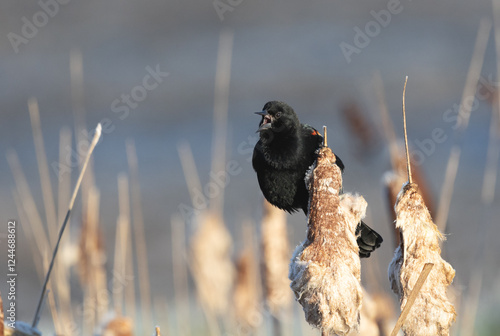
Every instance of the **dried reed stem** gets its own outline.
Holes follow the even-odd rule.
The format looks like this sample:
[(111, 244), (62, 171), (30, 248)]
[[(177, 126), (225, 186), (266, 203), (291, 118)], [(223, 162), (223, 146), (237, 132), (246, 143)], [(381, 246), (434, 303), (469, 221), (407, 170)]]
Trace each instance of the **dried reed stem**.
[(483, 282), (482, 278), (483, 276), (482, 272), (472, 272), (471, 275), (468, 287), (468, 290), (464, 305), (463, 304), (462, 318), (460, 326), (460, 336), (474, 336), (475, 334), (474, 329), (478, 307), (479, 305), (479, 300)]
[(50, 264), (47, 273), (45, 280), (38, 303), (37, 309), (33, 320), (32, 327), (35, 328), (37, 327), (41, 307), (45, 293), (46, 287), (49, 280), (52, 269), (54, 265), (55, 258), (57, 254), (59, 246), (61, 240), (66, 226), (68, 222), (73, 205), (86, 169), (92, 153), (101, 135), (102, 128), (100, 122), (96, 128), (94, 136), (90, 145), (84, 161), (82, 167), (82, 169), (79, 176), (69, 204), (67, 213), (63, 223), (60, 229), (58, 238), (55, 246)]
[(403, 309), (391, 334), (391, 336), (396, 336), (404, 323), (418, 295), (434, 264), (430, 263), (426, 263), (415, 284), (413, 289), (410, 294)]
[[(70, 278), (70, 271), (67, 263), (62, 263), (60, 262), (56, 264), (55, 272), (57, 287), (57, 295), (59, 311), (62, 323), (63, 323), (63, 331), (67, 334), (66, 327), (74, 325), (74, 317), (72, 313), (71, 301)], [(63, 223), (65, 212), (65, 206), (69, 201), (71, 190), (71, 174), (60, 170), (58, 178), (58, 192), (57, 223)], [(66, 164), (65, 159), (65, 149), (71, 149), (71, 132), (69, 128), (65, 127), (60, 130), (59, 151), (59, 162), (60, 166), (64, 166)], [(61, 243), (63, 246), (67, 246), (68, 242), (63, 236)]]
[(306, 320), (312, 325), (322, 330), (323, 334), (330, 334), (345, 335), (359, 328), (360, 312), (363, 294), (360, 282), (360, 267), (359, 250), (356, 240), (355, 230), (358, 224), (365, 214), (367, 204), (363, 197), (349, 194), (339, 194), (342, 187), (342, 178), (340, 168), (335, 164), (336, 158), (332, 151), (326, 146), (319, 150), (317, 162), (306, 175), (306, 183), (309, 189), (310, 199), (310, 205), (307, 234), (306, 240), (295, 249), (290, 266), (289, 278), (292, 280), (291, 287), (297, 299), (304, 309)]
[(445, 173), (445, 178), (442, 186), (441, 191), (438, 208), (436, 219), (436, 223), (438, 228), (441, 232), (445, 232), (449, 213), (450, 206), (454, 188), (454, 185), (458, 169), (461, 152), (461, 146), (454, 145), (451, 150)]
[(324, 124), (323, 129), (324, 135), (324, 139), (323, 146), (327, 147), (328, 146), (327, 137), (327, 128)]
[[(48, 303), (52, 317), (54, 328), (56, 335), (62, 334), (62, 329), (61, 322), (62, 322), (59, 316), (56, 305), (54, 295), (54, 293), (52, 289), (52, 283), (53, 281), (47, 285), (47, 289), (46, 294), (48, 299)], [(46, 253), (43, 257), (43, 268), (45, 272), (47, 272), (48, 266), (48, 257)]]
[[(486, 204), (491, 204), (494, 199), (498, 165), (500, 154), (500, 98), (500, 87), (497, 86), (495, 92), (497, 96), (497, 99), (493, 101), (492, 115), (490, 124), (489, 139), (487, 154), (487, 158), (483, 180), (483, 185), (481, 195), (482, 202)], [(500, 77), (500, 4), (497, 0), (493, 0), (494, 33), (496, 53), (497, 81)]]
[[(84, 148), (89, 145), (89, 137), (87, 133), (86, 112), (84, 106), (84, 90), (83, 67), (83, 61), (82, 54), (80, 49), (75, 48), (70, 51), (70, 69), (71, 91), (71, 99), (75, 133), (76, 148), (78, 152), (78, 163), (81, 170), (84, 160), (84, 159), (80, 152), (80, 148)], [(82, 182), (82, 197), (81, 201), (82, 205), (82, 216), (87, 213), (87, 195), (90, 188), (94, 185), (93, 169), (93, 161), (90, 159), (88, 172)]]
[(160, 331), (160, 327), (158, 326), (156, 326), (155, 329), (156, 336), (161, 336)]
[(490, 125), (488, 146), (487, 153), (487, 159), (484, 172), (482, 189), (481, 194), (481, 199), (484, 204), (492, 204), (495, 194), (496, 182), (499, 158), (500, 156), (500, 120), (495, 110), (499, 108), (498, 106), (493, 108)]
[(28, 103), (34, 143), (40, 178), (43, 202), (44, 202), (45, 212), (49, 237), (52, 245), (56, 244), (55, 243), (57, 227), (57, 223), (56, 211), (47, 160), (41, 126), (38, 103), (35, 98), (29, 98)]
[(403, 90), (402, 105), (403, 116), (404, 134), (405, 147), (406, 153), (407, 167), (408, 177), (408, 181), (410, 184), (413, 183), (411, 171), (410, 157), (409, 152), (407, 134), (406, 121), (405, 102), (406, 88), (408, 77), (409, 76), (406, 76)]
[(131, 185), (132, 207), (134, 235), (135, 244), (137, 255), (137, 261), (139, 280), (139, 285), (141, 301), (141, 308), (142, 322), (143, 329), (152, 324), (151, 309), (151, 295), (149, 273), (147, 249), (144, 226), (141, 193), (139, 178), (138, 161), (134, 142), (131, 139), (127, 141), (126, 149), (130, 175)]
[[(34, 240), (39, 251), (37, 259), (38, 258), (49, 249), (49, 245), (46, 233), (40, 215), (38, 211), (30, 189), (17, 155), (15, 151), (9, 151), (7, 154), (7, 160), (14, 178), (18, 195), (22, 201), (22, 206), (26, 214), (33, 233)], [(43, 260), (39, 260), (40, 264)]]
[(183, 142), (178, 145), (178, 151), (181, 163), (188, 189), (191, 199), (193, 206), (201, 202), (199, 205), (201, 209), (207, 209), (207, 202), (204, 196), (200, 198), (202, 199), (197, 199), (197, 193), (194, 192), (198, 190), (201, 194), (202, 188), (199, 176), (196, 167), (193, 155), (189, 143)]
[(127, 278), (126, 282), (121, 284), (124, 286), (115, 294), (114, 304), (117, 314), (125, 314), (123, 300), (125, 292), (125, 300), (126, 314), (133, 318), (135, 313), (134, 285), (133, 278), (128, 276), (133, 274), (131, 250), (130, 223), (130, 207), (128, 177), (122, 173), (118, 176), (119, 210), (119, 215), (117, 221), (117, 238), (115, 248), (115, 269), (114, 276), (118, 277)]
[(36, 262), (39, 257), (40, 259), (40, 252), (37, 247), (35, 235), (32, 229), (24, 208), (22, 202), (21, 198), (16, 190), (12, 190), (11, 193), (12, 194), (21, 225), (24, 234), (27, 239), (33, 259), (35, 267), (36, 272), (41, 282), (44, 277), (44, 271), (41, 262)]
[(384, 134), (389, 145), (391, 161), (394, 172), (397, 170), (397, 163), (399, 155), (399, 151), (398, 147), (396, 134), (394, 128), (394, 126), (390, 118), (386, 102), (383, 83), (379, 70), (374, 73), (373, 79), (374, 85), (377, 95), (379, 107), (383, 123)]
[[(226, 143), (227, 133), (227, 122), (231, 68), (233, 42), (234, 34), (230, 31), (222, 31), (220, 35), (217, 59), (214, 96), (214, 125), (212, 149), (212, 162), (211, 171), (215, 174), (225, 170), (227, 145)], [(215, 213), (222, 213), (224, 197), (224, 188), (221, 188), (218, 195), (210, 200), (210, 205), (211, 211)]]
[(190, 312), (190, 300), (188, 284), (188, 271), (186, 265), (187, 260), (185, 223), (180, 216), (172, 216), (171, 221), (171, 241), (172, 251), (173, 281), (175, 292), (175, 298), (177, 323), (182, 329), (181, 335), (190, 335), (191, 333), (189, 320)]
[[(461, 149), (461, 142), (462, 136), (468, 126), (472, 105), (466, 101), (475, 96), (476, 91), (484, 59), (484, 56), (491, 29), (491, 22), (487, 19), (482, 19), (479, 26), (473, 53), (461, 99), (460, 110), (458, 115), (457, 126), (455, 133), (455, 144), (452, 148), (448, 162), (448, 168), (456, 164), (452, 161), (456, 160), (457, 169), (460, 157)], [(452, 176), (445, 176), (445, 181), (442, 185), (438, 211), (436, 218), (436, 222), (439, 228), (442, 232), (446, 232), (446, 225), (448, 218), (450, 205), (454, 187), (456, 173)]]

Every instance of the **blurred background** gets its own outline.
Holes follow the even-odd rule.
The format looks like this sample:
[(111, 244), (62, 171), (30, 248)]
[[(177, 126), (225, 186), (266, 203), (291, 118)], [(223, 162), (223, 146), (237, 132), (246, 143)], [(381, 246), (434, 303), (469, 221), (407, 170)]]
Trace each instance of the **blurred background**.
[[(486, 184), (490, 196), (484, 196), (483, 184), (490, 144), (500, 143), (491, 118), (496, 105), (497, 61), (491, 2), (486, 0), (400, 1), (272, 1), (225, 0), (207, 1), (56, 1), (24, 2), (8, 0), (0, 3), (0, 156), (1, 266), (7, 278), (6, 235), (8, 219), (30, 221), (29, 214), (20, 214), (28, 197), (20, 190), (13, 173), (22, 169), (41, 220), (46, 229), (48, 216), (40, 176), (28, 100), (36, 97), (50, 181), (57, 210), (65, 213), (67, 201), (58, 206), (59, 168), (66, 169), (73, 189), (79, 171), (77, 161), (85, 152), (85, 143), (98, 121), (104, 125), (103, 135), (95, 150), (85, 198), (78, 196), (60, 256), (66, 261), (75, 320), (81, 325), (83, 311), (77, 311), (87, 294), (82, 279), (82, 229), (87, 221), (88, 192), (99, 192), (97, 212), (99, 263), (109, 280), (117, 266), (117, 218), (128, 210), (120, 207), (119, 174), (128, 197), (128, 179), (134, 199), (134, 151), (137, 158), (136, 186), (140, 185), (143, 225), (152, 304), (151, 325), (139, 327), (141, 322), (135, 323), (137, 334), (152, 334), (156, 323), (168, 334), (179, 334), (176, 318), (175, 255), (172, 257), (172, 231), (182, 225), (188, 247), (198, 227), (191, 215), (193, 189), (187, 186), (178, 148), (188, 157), (190, 146), (202, 188), (210, 185), (214, 142), (233, 167), (227, 185), (219, 189), (218, 199), (223, 194), (223, 220), (233, 240), (229, 258), (235, 261), (244, 245), (244, 222), (259, 236), (264, 203), (250, 160), (260, 117), (254, 115), (268, 100), (282, 100), (293, 106), (301, 121), (317, 128), (328, 125), (330, 146), (346, 165), (343, 190), (360, 193), (368, 202), (367, 222), (386, 238), (384, 244), (371, 258), (362, 262), (365, 287), (387, 292), (399, 314), (399, 308), (387, 280), (387, 271), (395, 246), (383, 176), (392, 167), (379, 96), (382, 89), (397, 139), (402, 137), (401, 99), (404, 77), (409, 76), (406, 101), (408, 138), (415, 162), (427, 182), (433, 209), (439, 208), (451, 148), (457, 143), (461, 149), (447, 221), (443, 256), (457, 270), (453, 286), (462, 303), (455, 329), (458, 334), (464, 313), (475, 327), (467, 334), (496, 335), (500, 297), (500, 221), (500, 185), (490, 178)], [(25, 231), (17, 229), (17, 319), (31, 322), (41, 286), (41, 263), (51, 255), (51, 249), (38, 253)], [(480, 80), (471, 81), (472, 94), (465, 100), (472, 110), (467, 129), (456, 130), (457, 116), (482, 18), (484, 53), (478, 56)], [(302, 213), (286, 216), (290, 251), (305, 238), (306, 220)], [(187, 277), (194, 335), (205, 335), (205, 320), (196, 301), (194, 281)], [(39, 327), (46, 335), (54, 331), (53, 317), (45, 307)], [(126, 255), (134, 257), (136, 288), (140, 288), (141, 255), (134, 250)], [(67, 165), (59, 165), (60, 130), (72, 143), (61, 151)], [(2, 280), (0, 287), (5, 306), (8, 285)], [(293, 312), (303, 321), (300, 305), (292, 303)], [(266, 334), (266, 317), (255, 334)], [(490, 171), (498, 175), (498, 167), (490, 164)], [(135, 294), (139, 314), (140, 289)], [(139, 321), (128, 309), (126, 316)], [(137, 230), (128, 233), (137, 240)], [(220, 86), (216, 89), (216, 69)], [(214, 106), (219, 113), (214, 121)], [(90, 334), (81, 330), (73, 334)]]

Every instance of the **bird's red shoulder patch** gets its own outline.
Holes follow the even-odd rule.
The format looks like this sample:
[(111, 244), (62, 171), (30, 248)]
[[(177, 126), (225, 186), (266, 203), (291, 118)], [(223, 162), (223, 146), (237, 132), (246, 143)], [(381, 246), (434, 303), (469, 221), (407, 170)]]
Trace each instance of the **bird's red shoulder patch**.
[(317, 130), (313, 130), (311, 134), (315, 136), (321, 136), (321, 135)]

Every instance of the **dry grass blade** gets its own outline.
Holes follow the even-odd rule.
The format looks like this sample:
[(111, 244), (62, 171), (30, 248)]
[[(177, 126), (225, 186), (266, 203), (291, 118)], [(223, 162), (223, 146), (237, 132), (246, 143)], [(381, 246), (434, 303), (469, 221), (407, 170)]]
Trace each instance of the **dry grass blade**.
[(461, 323), (460, 328), (460, 336), (475, 336), (474, 329), (476, 319), (477, 312), (479, 305), (479, 300), (483, 282), (482, 278), (483, 276), (482, 272), (473, 272), (470, 279), (468, 289), (466, 300), (463, 306)]
[(58, 250), (64, 231), (69, 219), (71, 211), (73, 207), (76, 196), (79, 190), (80, 185), (84, 175), (89, 161), (93, 151), (96, 145), (100, 138), (102, 129), (100, 122), (96, 128), (95, 133), (84, 160), (80, 174), (78, 178), (71, 198), (69, 204), (67, 213), (63, 223), (60, 229), (57, 241), (55, 246), (50, 264), (46, 275), (45, 280), (38, 303), (36, 312), (33, 320), (32, 327), (34, 328), (37, 326), (41, 309), (42, 302), (45, 295), (46, 286), (47, 286)]
[(426, 263), (424, 267), (418, 278), (412, 291), (408, 298), (400, 316), (398, 319), (396, 324), (390, 336), (396, 336), (399, 331), (401, 327), (404, 323), (418, 295), (432, 268), (435, 265), (431, 263)]
[(471, 62), (468, 71), (464, 88), (462, 95), (460, 107), (460, 111), (457, 122), (459, 126), (457, 130), (460, 136), (464, 132), (468, 125), (470, 118), (472, 104), (467, 103), (467, 100), (474, 96), (477, 88), (477, 84), (479, 80), (482, 67), (483, 66), (484, 56), (489, 38), (492, 25), (490, 19), (482, 19), (479, 26)]
[(161, 336), (160, 331), (160, 327), (157, 326), (155, 329), (155, 335), (157, 336)]
[[(494, 199), (500, 152), (500, 87), (496, 86), (494, 94), (498, 98), (493, 100), (492, 104), (493, 106), (490, 126), (486, 165), (484, 175), (481, 196), (483, 203), (487, 204), (491, 204)], [(500, 2), (497, 0), (493, 0), (494, 31), (496, 54), (497, 79), (500, 77)]]
[[(455, 144), (450, 154), (447, 170), (453, 168), (456, 164), (458, 170), (458, 163), (460, 159), (461, 147), (461, 142), (462, 136), (468, 125), (470, 117), (472, 105), (466, 101), (475, 95), (484, 59), (484, 56), (491, 29), (491, 22), (487, 19), (482, 19), (479, 26), (473, 53), (461, 99), (460, 110), (458, 115), (457, 126), (455, 133)], [(449, 207), (451, 203), (451, 199), (453, 194), (456, 172), (448, 175), (448, 171), (441, 189), (441, 193), (439, 201), (439, 206), (436, 218), (437, 225), (442, 232), (445, 232), (447, 222), (449, 213)]]
[[(496, 112), (492, 111), (489, 134), (489, 140), (487, 152), (487, 159), (484, 173), (482, 190), (481, 193), (481, 199), (484, 204), (492, 204), (494, 199), (495, 193), (499, 156), (500, 158), (500, 121)], [(499, 108), (497, 106), (493, 109)]]
[(24, 210), (21, 198), (18, 193), (14, 190), (11, 191), (16, 208), (19, 217), (19, 221), (24, 234), (27, 239), (33, 259), (35, 266), (35, 270), (41, 282), (44, 277), (44, 273), (41, 262), (41, 259), (39, 263), (37, 260), (40, 256), (40, 252), (37, 247), (36, 238), (35, 234), (32, 229), (27, 215)]
[[(54, 293), (52, 289), (52, 286), (54, 283), (53, 279), (47, 286), (47, 290), (46, 293), (50, 310), (55, 331), (56, 335), (62, 334), (62, 327), (61, 322), (62, 322), (59, 316), (56, 306), (54, 295)], [(48, 266), (48, 258), (46, 253), (43, 258), (43, 267), (45, 272), (47, 272)]]
[(397, 139), (393, 124), (390, 118), (389, 113), (386, 102), (383, 82), (379, 71), (376, 71), (373, 78), (374, 85), (377, 95), (377, 97), (383, 123), (384, 134), (385, 134), (387, 143), (389, 144), (391, 161), (394, 172), (397, 170), (397, 162), (399, 155), (399, 151), (397, 143)]
[(198, 190), (201, 194), (202, 188), (199, 176), (196, 167), (194, 159), (191, 148), (187, 142), (184, 142), (178, 145), (178, 151), (181, 163), (189, 193), (192, 201), (193, 206), (199, 205), (198, 206), (199, 209), (207, 209), (207, 202), (205, 197), (201, 197), (194, 191)]
[(143, 328), (152, 324), (151, 311), (151, 295), (149, 273), (147, 249), (145, 234), (140, 186), (137, 154), (133, 140), (128, 140), (126, 147), (128, 161), (130, 173), (131, 186), (132, 208), (133, 219), (134, 237), (137, 256), (137, 261), (139, 280), (139, 285), (141, 301), (141, 306), (142, 322)]
[[(44, 253), (49, 249), (49, 245), (46, 232), (43, 225), (40, 215), (38, 211), (30, 189), (24, 174), (17, 155), (14, 151), (7, 152), (7, 159), (15, 181), (17, 192), (22, 202), (22, 206), (27, 216), (27, 218), (32, 230), (35, 243), (38, 248), (38, 257)], [(37, 261), (41, 263), (41, 259)]]
[[(214, 97), (214, 125), (212, 149), (212, 163), (211, 170), (214, 175), (225, 171), (227, 146), (226, 142), (227, 132), (227, 121), (231, 67), (233, 43), (234, 34), (229, 31), (224, 31), (220, 34), (217, 60)], [(221, 188), (217, 196), (211, 199), (210, 206), (212, 212), (217, 213), (222, 213), (224, 196), (224, 188)]]
[(177, 324), (183, 330), (179, 333), (186, 336), (191, 334), (189, 321), (190, 311), (189, 305), (190, 301), (188, 283), (188, 271), (186, 265), (186, 257), (187, 253), (186, 248), (186, 243), (185, 224), (180, 216), (173, 216), (171, 219), (171, 243), (172, 249), (173, 281), (175, 292), (175, 297)]
[(45, 149), (41, 126), (38, 103), (35, 98), (30, 98), (28, 102), (31, 123), (32, 127), (33, 137), (39, 172), (42, 192), (42, 196), (44, 204), (48, 231), (50, 240), (52, 245), (55, 243), (57, 228), (57, 223), (56, 211), (50, 176)]
[[(56, 264), (55, 274), (57, 285), (57, 294), (58, 304), (61, 320), (63, 324), (63, 329), (66, 334), (66, 328), (74, 325), (74, 317), (72, 313), (71, 304), (70, 272), (68, 263), (62, 263), (60, 262)], [(59, 171), (58, 182), (58, 188), (57, 223), (63, 223), (65, 212), (65, 207), (69, 202), (71, 191), (71, 174), (62, 169)], [(65, 127), (60, 130), (59, 151), (59, 166), (62, 167), (66, 164), (65, 158), (66, 154), (66, 150), (71, 150), (71, 132), (69, 128)], [(61, 244), (63, 251), (68, 242), (64, 237), (63, 237)]]
[(306, 183), (309, 189), (310, 201), (307, 235), (306, 239), (294, 252), (290, 266), (289, 278), (292, 282), (290, 286), (294, 292), (297, 299), (302, 306), (307, 320), (310, 324), (322, 330), (324, 335), (336, 334), (345, 335), (359, 328), (360, 312), (363, 294), (360, 282), (360, 267), (359, 250), (356, 240), (355, 230), (358, 224), (365, 214), (367, 204), (363, 197), (349, 194), (339, 194), (342, 187), (342, 178), (340, 168), (335, 164), (336, 158), (332, 151), (326, 146), (319, 150), (317, 161), (306, 175)]
[(118, 278), (126, 279), (124, 283), (121, 283), (122, 287), (120, 290), (114, 291), (114, 307), (118, 315), (125, 314), (124, 309), (124, 294), (126, 294), (126, 314), (130, 316), (134, 316), (135, 310), (131, 305), (134, 302), (130, 302), (130, 292), (126, 289), (134, 286), (133, 282), (129, 282), (129, 275), (133, 274), (133, 270), (130, 269), (129, 262), (130, 254), (129, 250), (131, 249), (130, 242), (130, 211), (129, 190), (128, 179), (126, 175), (122, 173), (118, 177), (119, 211), (119, 215), (117, 221), (117, 230), (115, 247), (114, 276)]
[(454, 185), (458, 169), (461, 152), (461, 146), (454, 145), (451, 150), (445, 173), (445, 179), (442, 186), (436, 219), (436, 224), (441, 232), (445, 232), (448, 218), (449, 210), (453, 193)]
[[(68, 172), (63, 172), (65, 171), (60, 169), (58, 179), (58, 195), (57, 218), (57, 223), (62, 223), (65, 214), (66, 208), (70, 198), (71, 190), (71, 174)], [(71, 130), (67, 127), (63, 127), (60, 132), (59, 149), (59, 164), (62, 168), (66, 163), (66, 155), (67, 151), (71, 150)]]

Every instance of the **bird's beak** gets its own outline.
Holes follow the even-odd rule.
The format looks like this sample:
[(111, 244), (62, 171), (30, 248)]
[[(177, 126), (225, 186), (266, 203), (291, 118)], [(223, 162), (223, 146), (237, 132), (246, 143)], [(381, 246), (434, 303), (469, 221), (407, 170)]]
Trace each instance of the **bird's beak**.
[(262, 110), (264, 111), (256, 112), (254, 113), (257, 114), (263, 117), (260, 124), (259, 123), (259, 128), (257, 131), (257, 132), (261, 132), (263, 131), (271, 128), (272, 117), (266, 110)]

